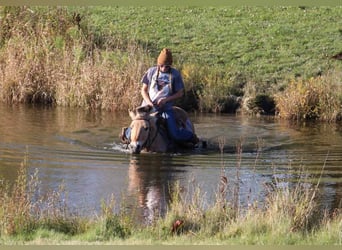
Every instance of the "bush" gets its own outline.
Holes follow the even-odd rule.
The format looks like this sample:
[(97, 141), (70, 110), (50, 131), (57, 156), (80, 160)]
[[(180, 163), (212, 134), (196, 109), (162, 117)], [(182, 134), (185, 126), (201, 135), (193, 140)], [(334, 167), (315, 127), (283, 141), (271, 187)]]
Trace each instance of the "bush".
[(342, 115), (341, 111), (342, 97), (342, 84), (337, 72), (333, 72), (325, 76), (320, 76), (315, 78), (311, 78), (307, 80), (302, 80), (292, 81), (284, 91), (275, 95), (276, 107), (278, 116), (282, 118), (294, 120), (309, 120), (332, 121), (340, 120)]
[(130, 235), (130, 231), (128, 226), (125, 225), (125, 217), (114, 213), (115, 207), (115, 200), (113, 194), (108, 202), (102, 201), (101, 206), (102, 210), (102, 214), (100, 226), (96, 233), (98, 239), (103, 240), (107, 240), (115, 238), (125, 238)]

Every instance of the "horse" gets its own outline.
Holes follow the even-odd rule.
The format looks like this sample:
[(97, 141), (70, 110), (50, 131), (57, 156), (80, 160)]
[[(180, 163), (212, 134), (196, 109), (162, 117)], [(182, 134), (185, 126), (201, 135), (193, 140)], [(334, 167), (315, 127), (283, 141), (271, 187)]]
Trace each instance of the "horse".
[[(186, 148), (191, 147), (190, 143), (175, 143), (169, 138), (167, 130), (165, 121), (158, 112), (153, 112), (152, 108), (148, 106), (139, 107), (132, 111), (130, 110), (128, 111), (132, 121), (130, 125), (131, 135), (127, 143), (129, 149), (132, 154), (138, 154), (142, 152), (152, 152), (163, 153), (171, 151), (177, 149), (177, 147)], [(190, 120), (186, 111), (179, 107), (175, 106), (173, 108), (177, 125), (180, 128), (191, 130), (194, 134), (195, 132), (194, 125)]]

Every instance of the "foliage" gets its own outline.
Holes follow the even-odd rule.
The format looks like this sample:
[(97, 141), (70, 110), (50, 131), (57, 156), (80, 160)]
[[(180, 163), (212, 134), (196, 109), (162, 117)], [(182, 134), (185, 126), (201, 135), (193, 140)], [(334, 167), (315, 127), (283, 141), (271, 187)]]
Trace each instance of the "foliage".
[(305, 80), (301, 79), (296, 81), (292, 81), (284, 91), (276, 95), (276, 99), (278, 114), (279, 116), (287, 119), (300, 120), (304, 120), (311, 119), (325, 121), (334, 121), (342, 119), (341, 101), (342, 99), (341, 91), (342, 84), (338, 74), (336, 72), (325, 77), (318, 77)]

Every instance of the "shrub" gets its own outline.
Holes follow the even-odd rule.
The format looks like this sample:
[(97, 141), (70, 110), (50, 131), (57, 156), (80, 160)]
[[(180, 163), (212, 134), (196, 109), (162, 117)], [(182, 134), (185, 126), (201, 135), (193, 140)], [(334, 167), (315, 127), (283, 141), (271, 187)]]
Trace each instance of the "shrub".
[(113, 194), (108, 202), (102, 201), (101, 205), (102, 211), (101, 221), (100, 226), (96, 233), (98, 239), (103, 240), (107, 240), (115, 238), (125, 238), (130, 235), (130, 231), (129, 227), (125, 225), (125, 221), (124, 220), (125, 216), (121, 216), (117, 214), (116, 215), (114, 211), (115, 207), (115, 200)]
[(341, 106), (342, 102), (341, 95), (342, 84), (337, 72), (333, 72), (325, 76), (321, 76), (304, 80), (291, 81), (287, 88), (282, 92), (275, 95), (276, 107), (278, 116), (282, 118), (294, 120), (309, 120), (332, 121), (336, 121), (341, 119)]

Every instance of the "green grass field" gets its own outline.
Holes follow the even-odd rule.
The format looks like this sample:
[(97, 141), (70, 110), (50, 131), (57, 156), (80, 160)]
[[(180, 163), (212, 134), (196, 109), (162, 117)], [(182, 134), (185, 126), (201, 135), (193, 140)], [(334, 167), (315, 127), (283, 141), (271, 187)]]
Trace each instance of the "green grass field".
[(88, 20), (96, 30), (115, 36), (122, 37), (139, 42), (142, 46), (148, 48), (152, 57), (156, 57), (162, 47), (169, 47), (175, 52), (176, 65), (189, 64), (207, 65), (235, 73), (239, 73), (249, 79), (260, 80), (271, 83), (298, 76), (308, 77), (323, 73), (332, 68), (336, 67), (341, 64), (330, 59), (330, 57), (342, 51), (342, 30), (342, 7), (277, 7), (199, 7), (195, 8), (173, 7), (130, 7), (89, 8), (83, 9), (89, 14), (83, 14), (84, 21)]
[[(235, 112), (237, 104), (231, 96), (254, 100), (252, 106), (258, 105), (256, 99), (273, 103), (272, 99), (286, 89), (290, 82), (307, 80), (321, 76), (332, 75), (329, 79), (327, 89), (342, 86), (339, 74), (342, 70), (342, 62), (331, 57), (342, 52), (342, 6), (315, 7), (295, 6), (251, 6), (211, 7), (157, 6), (133, 7), (125, 6), (89, 7), (41, 7), (1, 8), (0, 24), (4, 27), (0, 33), (0, 78), (1, 99), (8, 102), (28, 102), (55, 103), (59, 105), (112, 110), (127, 110), (128, 105), (138, 105), (141, 100), (136, 87), (144, 71), (156, 62), (156, 58), (163, 47), (171, 48), (174, 55), (174, 66), (182, 72), (185, 81), (187, 94), (182, 104), (188, 110), (195, 110), (214, 112)], [(337, 102), (341, 102), (342, 98), (338, 95)], [(289, 98), (286, 102), (291, 103), (293, 99)]]

